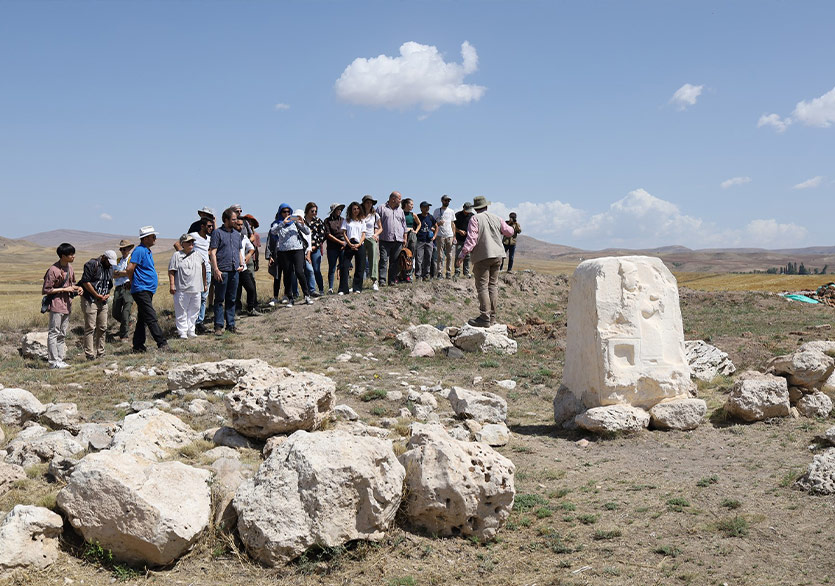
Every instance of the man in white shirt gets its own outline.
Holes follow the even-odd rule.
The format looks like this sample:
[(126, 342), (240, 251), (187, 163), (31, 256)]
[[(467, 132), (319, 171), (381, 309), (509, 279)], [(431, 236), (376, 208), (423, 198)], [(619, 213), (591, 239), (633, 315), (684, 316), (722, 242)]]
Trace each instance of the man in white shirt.
[(433, 215), (437, 221), (438, 229), (436, 240), (436, 245), (438, 252), (437, 274), (440, 278), (441, 268), (445, 264), (445, 278), (450, 279), (452, 275), (453, 265), (454, 229), (455, 212), (449, 206), (451, 200), (450, 196), (444, 194), (441, 199), (442, 205), (434, 210)]
[(198, 335), (207, 333), (204, 323), (207, 300), (213, 281), (211, 277), (211, 266), (208, 251), (212, 232), (214, 231), (215, 223), (214, 219), (202, 218), (198, 221), (199, 231), (189, 233), (194, 239), (194, 251), (199, 254), (205, 264), (206, 276), (209, 283), (209, 289), (202, 291), (199, 314), (195, 326), (195, 331)]

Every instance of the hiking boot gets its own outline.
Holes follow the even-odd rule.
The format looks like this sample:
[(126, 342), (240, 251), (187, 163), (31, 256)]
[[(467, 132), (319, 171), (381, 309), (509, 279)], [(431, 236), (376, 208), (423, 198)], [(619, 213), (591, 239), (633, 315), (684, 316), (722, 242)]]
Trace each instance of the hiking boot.
[(200, 323), (195, 325), (195, 333), (198, 335), (203, 335), (207, 333), (207, 330), (204, 324)]
[(215, 327), (214, 331), (214, 335), (217, 336), (222, 336), (224, 333), (224, 328), (222, 327)]
[(469, 319), (467, 323), (472, 326), (475, 327), (487, 328), (491, 325), (490, 321), (482, 319), (479, 315), (479, 317)]

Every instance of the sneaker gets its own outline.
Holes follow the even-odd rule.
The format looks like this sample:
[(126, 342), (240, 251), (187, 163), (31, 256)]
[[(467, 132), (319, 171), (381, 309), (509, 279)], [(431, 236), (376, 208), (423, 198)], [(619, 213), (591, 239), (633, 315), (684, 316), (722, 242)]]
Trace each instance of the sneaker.
[(322, 294), (319, 292), (314, 290), (315, 291), (311, 291), (311, 295), (314, 299), (315, 298), (321, 297)]
[(188, 339), (188, 335), (182, 335), (177, 338), (181, 339), (186, 340)]
[(372, 284), (372, 290), (375, 291), (379, 291), (379, 287), (376, 281)]
[(319, 290), (319, 296), (324, 296), (325, 294), (324, 290)]
[(353, 292), (353, 288), (349, 288), (348, 291), (349, 294)]
[(313, 300), (311, 296), (306, 296), (304, 300), (304, 303), (308, 305), (312, 305), (313, 304)]
[(227, 328), (227, 331), (232, 334), (238, 334), (237, 328), (234, 326), (232, 326)]
[(285, 307), (292, 307), (294, 306), (294, 302), (293, 300), (289, 300)]
[(483, 320), (480, 316), (476, 318), (469, 319), (467, 323), (472, 326), (477, 327), (485, 328), (490, 327), (491, 323), (489, 321)]
[(193, 331), (188, 333), (188, 338), (195, 338), (199, 336)]
[(343, 296), (344, 294), (345, 293), (341, 291), (339, 292), (338, 293), (339, 296)]
[(466, 273), (463, 273), (464, 277), (472, 277), (472, 273), (468, 272), (464, 272)]
[(224, 328), (222, 327), (215, 327), (214, 331), (214, 335), (217, 336), (222, 336), (224, 333)]
[(271, 307), (275, 307), (275, 306), (277, 302), (276, 298), (271, 298), (268, 304)]
[(202, 335), (207, 333), (207, 330), (204, 324), (200, 323), (195, 325), (195, 331), (196, 335)]
[(329, 288), (327, 292), (330, 295), (334, 294), (334, 292), (333, 288)]
[(168, 344), (166, 343), (159, 346), (158, 347), (158, 352), (169, 353), (174, 353), (174, 349)]
[(51, 363), (49, 368), (54, 369), (62, 369), (67, 368), (70, 366), (68, 364), (62, 361), (57, 361), (59, 362)]
[(247, 313), (249, 316), (260, 316), (263, 314), (254, 308), (250, 309)]
[(287, 296), (285, 296), (281, 299), (280, 303), (283, 304), (287, 304), (291, 301), (290, 300)]

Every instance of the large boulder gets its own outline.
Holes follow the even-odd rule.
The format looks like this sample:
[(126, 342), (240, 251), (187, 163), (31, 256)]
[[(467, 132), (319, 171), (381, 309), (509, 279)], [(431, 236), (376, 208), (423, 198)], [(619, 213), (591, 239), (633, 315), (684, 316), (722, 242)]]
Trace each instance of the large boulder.
[(125, 417), (120, 430), (114, 435), (110, 446), (110, 450), (135, 454), (149, 460), (158, 461), (169, 459), (172, 455), (172, 451), (185, 447), (200, 438), (199, 434), (176, 416), (154, 408), (141, 411)]
[(797, 401), (796, 406), (799, 412), (806, 417), (819, 417), (823, 418), (828, 417), (833, 407), (832, 400), (825, 394), (819, 391), (815, 391), (811, 393), (805, 394)]
[(827, 495), (835, 494), (835, 448), (829, 448), (822, 453), (814, 456), (812, 463), (808, 467), (807, 472), (796, 482), (799, 486), (810, 492), (818, 494)]
[(594, 433), (603, 434), (603, 433), (632, 432), (647, 428), (651, 418), (647, 411), (630, 405), (608, 405), (589, 409), (576, 416), (574, 420), (578, 427)]
[(477, 392), (454, 386), (448, 397), (452, 408), (457, 416), (487, 423), (505, 423), (507, 416), (507, 403), (501, 396), (487, 392)]
[(63, 520), (59, 515), (46, 508), (28, 505), (16, 505), (5, 517), (0, 525), (0, 579), (9, 577), (15, 569), (35, 569), (42, 570), (57, 561), (59, 554), (59, 537), (63, 528)]
[(246, 375), (240, 379), (237, 386), (224, 397), (225, 403), (232, 427), (246, 436), (262, 439), (278, 434), (304, 430), (316, 430), (330, 413), (335, 401), (335, 382), (329, 377), (308, 372), (296, 373), (286, 368), (271, 368), (268, 372), (256, 376)]
[(46, 408), (36, 397), (26, 390), (17, 388), (4, 388), (0, 390), (0, 423), (6, 425), (21, 426), (26, 422), (32, 420), (37, 420), (40, 415), (44, 412)]
[(730, 376), (736, 371), (736, 367), (730, 359), (727, 353), (701, 340), (694, 340), (692, 341), (685, 341), (685, 355), (691, 369), (691, 376), (700, 380), (707, 381), (711, 381), (718, 375)]
[(38, 360), (48, 360), (48, 350), (47, 346), (48, 332), (30, 332), (21, 337), (19, 351), (20, 355), (25, 358), (30, 358)]
[(269, 373), (272, 367), (264, 361), (259, 359), (229, 359), (217, 362), (207, 362), (191, 365), (180, 365), (170, 368), (167, 375), (168, 389), (175, 389), (209, 388), (216, 386), (235, 386), (244, 375), (256, 376), (260, 373)]
[(57, 502), (75, 529), (79, 531), (86, 541), (97, 541), (105, 548), (111, 550), (116, 558), (127, 562), (160, 565), (169, 564), (189, 550), (209, 523), (211, 508), (209, 483), (211, 472), (188, 466), (180, 462), (153, 462), (135, 454), (106, 450), (85, 456), (74, 468), (67, 485), (58, 493)]
[(412, 325), (406, 330), (398, 334), (396, 338), (399, 345), (404, 348), (413, 351), (418, 344), (422, 342), (427, 344), (436, 352), (440, 352), (453, 345), (447, 333), (429, 324)]
[(517, 353), (517, 342), (507, 336), (507, 326), (503, 324), (495, 324), (487, 328), (472, 326), (466, 323), (452, 341), (454, 345), (465, 352), (494, 352), (500, 354), (511, 355)]
[(695, 392), (695, 384), (691, 379), (691, 370), (684, 351), (683, 329), (676, 280), (660, 259), (640, 256), (595, 258), (579, 264), (572, 277), (567, 311), (568, 327), (562, 385), (572, 393), (587, 408), (609, 405), (626, 404), (648, 409), (662, 400), (691, 397)]
[(6, 447), (8, 454), (5, 459), (7, 463), (27, 467), (49, 461), (56, 457), (70, 457), (86, 449), (70, 433), (64, 430), (48, 432), (41, 426), (33, 425), (21, 431)]
[(412, 425), (412, 434), (405, 453), (399, 457), (406, 470), (405, 514), (411, 524), (439, 536), (473, 536), (483, 540), (492, 539), (509, 516), (515, 495), (514, 479), (515, 467), (512, 462), (485, 444), (455, 440), (438, 424), (416, 424)]
[(504, 423), (488, 423), (475, 432), (475, 441), (486, 444), (493, 447), (505, 446), (509, 442), (510, 436), (510, 431)]
[(234, 506), (238, 514), (238, 532), (248, 552), (260, 562), (272, 566), (292, 560), (314, 545), (334, 547), (356, 539), (379, 541), (392, 522), (400, 504), (405, 471), (396, 458), (390, 441), (369, 437), (362, 437), (339, 431), (309, 433), (299, 430), (273, 451), (253, 478), (240, 485), (234, 500)]
[(744, 421), (752, 422), (774, 417), (787, 417), (790, 413), (790, 403), (787, 383), (785, 378), (761, 373), (754, 371), (746, 371), (739, 376), (733, 387), (724, 407), (725, 412)]
[(771, 360), (766, 370), (777, 375), (786, 377), (790, 385), (809, 389), (821, 387), (832, 374), (835, 367), (835, 360), (815, 346), (803, 346), (792, 354), (777, 357)]
[(674, 430), (691, 430), (697, 428), (707, 411), (707, 406), (704, 400), (695, 398), (675, 399), (669, 401), (658, 403), (649, 410), (651, 426), (657, 429)]

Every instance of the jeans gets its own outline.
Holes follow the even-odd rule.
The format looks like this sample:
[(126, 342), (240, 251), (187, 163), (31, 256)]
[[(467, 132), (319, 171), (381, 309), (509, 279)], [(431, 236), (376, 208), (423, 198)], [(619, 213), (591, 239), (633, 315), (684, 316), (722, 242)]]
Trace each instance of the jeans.
[(349, 269), (352, 259), (355, 259), (353, 282), (352, 286), (354, 291), (361, 291), (364, 279), (365, 265), (365, 252), (361, 246), (357, 251), (347, 246), (343, 256), (343, 258), (340, 275), (340, 284), (339, 291), (343, 293), (348, 293), (349, 287)]
[(237, 286), (239, 277), (238, 271), (223, 271), (221, 280), (214, 280), (215, 287), (214, 322), (215, 329), (222, 329), (224, 326), (224, 315), (227, 328), (235, 328), (235, 306)]
[(131, 311), (134, 303), (133, 298), (130, 292), (130, 286), (115, 286), (113, 294), (112, 313), (114, 319), (120, 323), (118, 336), (123, 339), (127, 337), (129, 329)]
[(313, 277), (315, 279), (315, 283), (311, 286), (309, 286), (310, 290), (318, 289), (320, 293), (324, 292), (324, 286), (323, 277), (321, 273), (321, 265), (322, 257), (321, 248), (317, 248), (316, 250), (312, 251), (310, 256), (311, 260), (310, 263), (312, 271)]
[(380, 240), (380, 254), (379, 273), (386, 279), (390, 285), (395, 283), (397, 274), (399, 270), (398, 263), (398, 259), (403, 243), (400, 241), (386, 241)]
[(498, 275), (500, 268), (500, 258), (488, 258), (473, 264), (473, 270), (480, 311), (480, 319), (491, 323), (495, 322), (498, 293)]
[(200, 306), (196, 322), (197, 325), (202, 325), (204, 321), (205, 317), (205, 312), (207, 304), (207, 300), (209, 293), (209, 289), (211, 288), (211, 272), (208, 268), (206, 271), (206, 281), (210, 286), (210, 287), (200, 293)]
[(366, 257), (366, 275), (370, 277), (374, 283), (379, 280), (379, 261), (380, 257), (379, 248), (379, 243), (371, 237), (366, 236), (363, 244)]
[[(463, 260), (463, 274), (468, 277), (470, 273), (470, 267), (471, 255), (467, 254)], [(460, 253), (464, 246), (464, 242), (455, 244), (455, 260), (459, 257)], [(457, 276), (460, 272), (460, 269), (456, 268), (455, 273)]]
[(132, 294), (137, 307), (137, 318), (133, 338), (133, 349), (139, 351), (145, 351), (146, 332), (145, 331), (146, 325), (152, 337), (160, 349), (168, 344), (165, 338), (158, 323), (157, 316), (153, 306), (153, 298), (154, 292), (147, 291), (137, 291)]
[(417, 241), (417, 252), (415, 258), (415, 273), (416, 277), (427, 278), (431, 276), (432, 260), (432, 254), (434, 247), (434, 243), (431, 241)]
[(248, 268), (239, 273), (238, 285), (236, 292), (236, 310), (242, 310), (242, 292), (246, 291), (247, 300), (246, 309), (251, 310), (256, 309), (257, 303), (257, 294), (256, 285), (254, 277), (254, 272)]
[(278, 251), (278, 258), (284, 277), (285, 296), (289, 290), (293, 290), (293, 283), (297, 280), (305, 297), (309, 296), (310, 292), (307, 282), (304, 277), (304, 266), (305, 262), (303, 249)]
[[(513, 266), (516, 245), (515, 244), (511, 245), (503, 245), (507, 256), (508, 264), (507, 271), (510, 272)], [(501, 264), (499, 270), (502, 270), (504, 266), (504, 259), (502, 259)]]
[(328, 262), (328, 285), (329, 289), (333, 289), (334, 283), (334, 279), (337, 269), (341, 264), (344, 253), (344, 249), (340, 247), (337, 244), (328, 242), (326, 251)]
[(84, 317), (84, 330), (83, 345), (86, 358), (90, 360), (103, 356), (105, 353), (105, 341), (107, 329), (108, 307), (107, 301), (88, 301), (85, 297), (81, 297), (81, 304)]
[(63, 362), (66, 352), (66, 345), (65, 340), (69, 322), (69, 314), (58, 313), (49, 311), (49, 326), (47, 342), (48, 359), (50, 366)]

